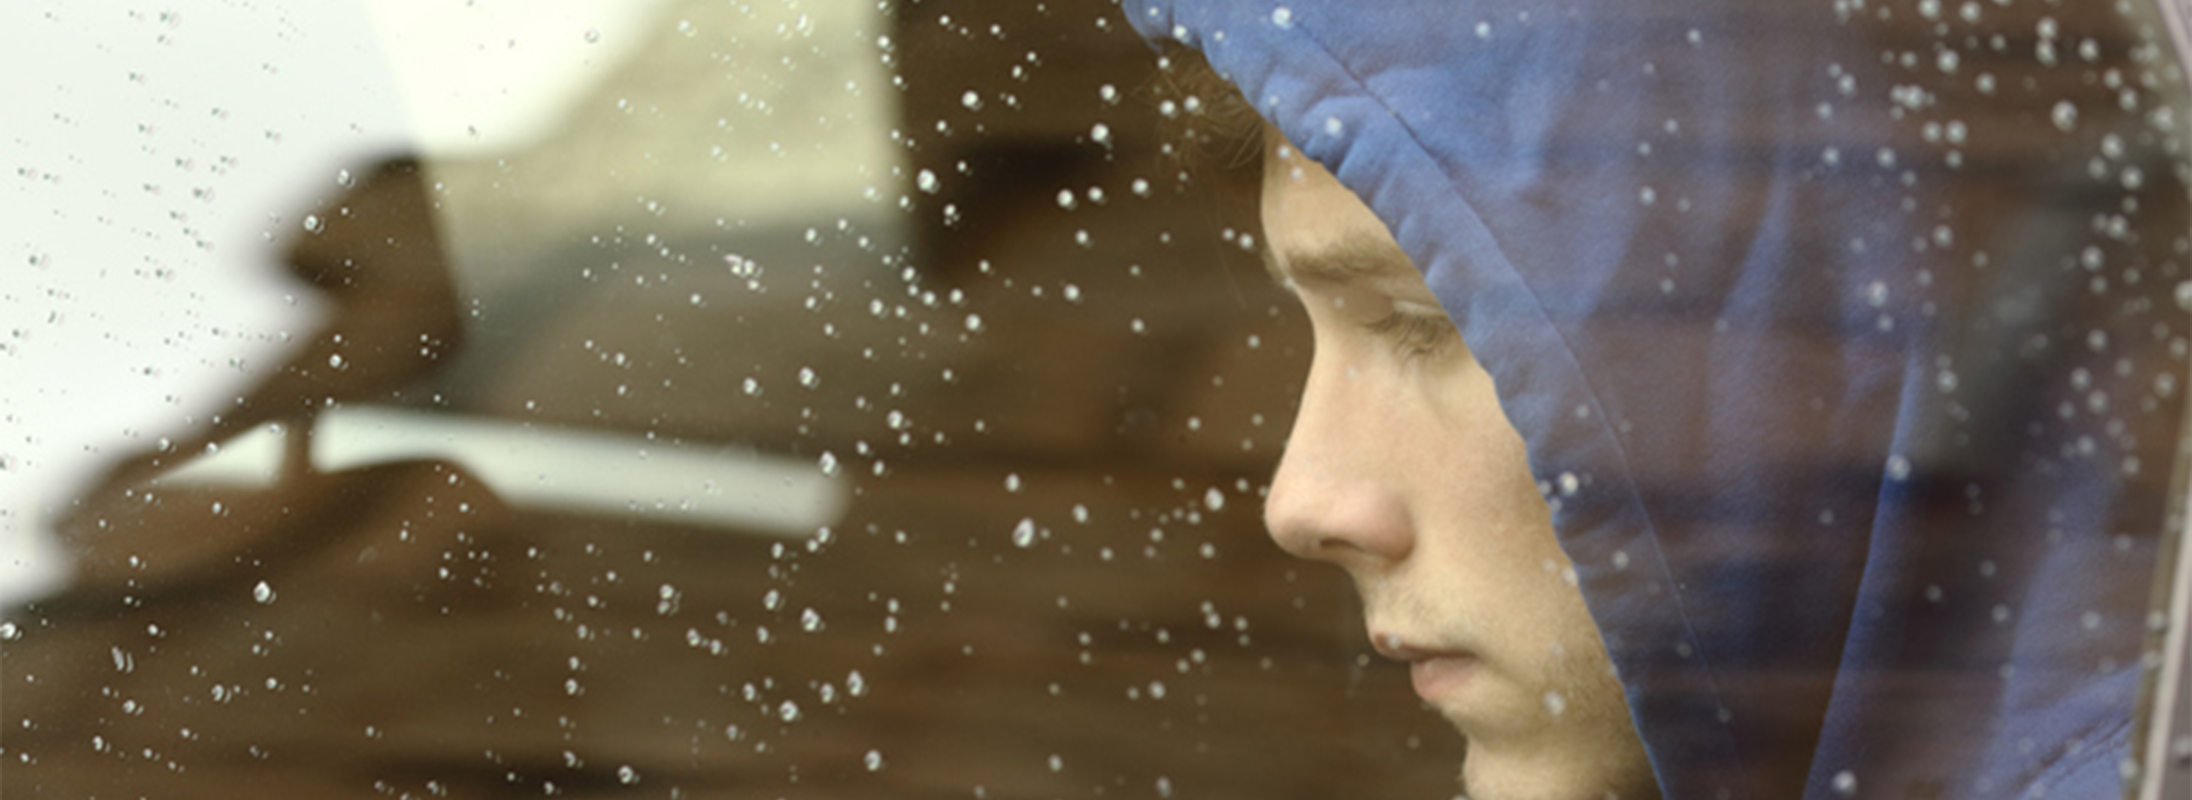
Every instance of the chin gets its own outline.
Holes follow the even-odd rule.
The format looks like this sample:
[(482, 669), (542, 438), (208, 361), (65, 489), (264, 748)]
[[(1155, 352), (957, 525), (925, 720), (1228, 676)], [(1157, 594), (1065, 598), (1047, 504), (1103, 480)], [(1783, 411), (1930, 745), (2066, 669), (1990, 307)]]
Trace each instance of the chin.
[(1620, 768), (1611, 768), (1604, 757), (1588, 755), (1570, 759), (1525, 758), (1521, 759), (1503, 759), (1472, 747), (1464, 760), (1459, 780), (1460, 794), (1471, 800), (1661, 800), (1656, 785), (1648, 776), (1628, 776)]

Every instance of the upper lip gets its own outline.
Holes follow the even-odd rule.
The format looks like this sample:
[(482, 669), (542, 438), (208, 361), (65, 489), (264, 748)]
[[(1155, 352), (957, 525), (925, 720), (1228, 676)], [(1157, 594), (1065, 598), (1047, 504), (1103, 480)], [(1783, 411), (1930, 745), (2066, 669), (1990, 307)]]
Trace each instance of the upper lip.
[(1381, 656), (1397, 661), (1414, 662), (1437, 658), (1474, 657), (1473, 653), (1464, 648), (1427, 644), (1401, 635), (1382, 632), (1373, 632), (1370, 637), (1374, 648)]

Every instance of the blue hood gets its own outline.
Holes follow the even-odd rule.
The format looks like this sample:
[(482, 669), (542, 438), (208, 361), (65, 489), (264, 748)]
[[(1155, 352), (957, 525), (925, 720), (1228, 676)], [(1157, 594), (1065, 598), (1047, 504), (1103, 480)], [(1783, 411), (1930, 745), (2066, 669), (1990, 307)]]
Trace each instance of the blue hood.
[(2035, 3), (1694, 0), (1670, 2), (1124, 2), (1145, 36), (1193, 45), (1290, 139), (1371, 204), (1418, 266), (1496, 382), (1507, 415), (1523, 437), (1668, 798), (2109, 797), (2120, 793), (2139, 676), (2140, 646), (2186, 387), (2186, 188), (2178, 162), (2181, 79), (2159, 26), (2093, 3), (2088, 11)]

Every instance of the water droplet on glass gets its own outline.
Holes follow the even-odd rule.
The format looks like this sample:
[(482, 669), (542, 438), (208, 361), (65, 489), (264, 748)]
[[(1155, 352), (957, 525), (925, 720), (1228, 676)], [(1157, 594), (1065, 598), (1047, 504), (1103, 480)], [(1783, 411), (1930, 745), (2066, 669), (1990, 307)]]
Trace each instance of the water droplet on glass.
[(352, 173), (346, 169), (340, 169), (336, 176), (336, 183), (341, 186), (348, 187), (354, 185), (354, 179)]
[(1832, 787), (1836, 794), (1846, 797), (1852, 796), (1856, 793), (1857, 783), (1855, 775), (1850, 770), (1843, 770), (1836, 773), (1832, 779)]
[(801, 616), (801, 625), (803, 630), (810, 633), (820, 632), (825, 626), (823, 619), (817, 611), (810, 607), (803, 610)]
[(584, 39), (588, 44), (598, 43), (601, 37), (600, 31), (591, 28), (584, 32)]
[(784, 722), (796, 722), (800, 717), (800, 711), (796, 703), (790, 699), (782, 702), (779, 708), (779, 715)]
[(983, 328), (984, 324), (982, 318), (977, 314), (968, 314), (965, 319), (965, 327), (970, 332), (980, 332)]
[(1572, 496), (1580, 489), (1580, 478), (1572, 472), (1562, 472), (1557, 476), (1556, 481), (1560, 494), (1564, 496)]
[(1057, 754), (1053, 754), (1048, 757), (1047, 761), (1049, 769), (1053, 772), (1061, 772), (1064, 765), (1062, 757)]
[(1225, 505), (1224, 495), (1218, 488), (1212, 487), (1207, 490), (1203, 499), (1205, 506), (1212, 511), (1218, 511), (1223, 509)]
[(320, 232), (323, 226), (322, 220), (316, 215), (307, 215), (303, 218), (302, 225), (305, 231), (316, 233)]
[(1012, 541), (1016, 546), (1024, 549), (1032, 547), (1035, 543), (1037, 536), (1037, 530), (1034, 521), (1030, 518), (1023, 518), (1014, 528), (1011, 535)]
[(262, 580), (255, 585), (252, 590), (252, 595), (255, 601), (262, 604), (270, 604), (276, 599), (276, 593), (267, 582)]
[(816, 387), (819, 382), (818, 376), (812, 368), (802, 366), (798, 373), (798, 379), (800, 384), (805, 387), (811, 389)]
[(1546, 711), (1553, 716), (1559, 716), (1563, 714), (1566, 708), (1567, 702), (1564, 696), (1558, 692), (1549, 690), (1544, 693), (1542, 700)]
[(924, 193), (933, 194), (940, 189), (940, 181), (934, 172), (928, 169), (921, 169), (917, 175), (916, 182), (918, 188)]
[(823, 475), (834, 477), (840, 473), (841, 467), (839, 460), (832, 452), (826, 451), (818, 457), (818, 465)]
[(852, 670), (846, 678), (846, 689), (848, 694), (853, 697), (863, 697), (867, 691), (864, 677), (858, 670)]
[(2075, 128), (2078, 120), (2078, 111), (2075, 105), (2068, 100), (2056, 102), (2050, 115), (2053, 122), (2059, 129), (2067, 132)]
[(879, 751), (871, 749), (867, 751), (864, 757), (863, 762), (866, 769), (871, 772), (880, 771), (884, 766), (884, 759)]
[(1283, 29), (1291, 29), (1293, 22), (1293, 16), (1289, 7), (1279, 6), (1271, 12), (1270, 19), (1273, 25)]
[(979, 96), (975, 91), (970, 89), (964, 92), (961, 98), (961, 102), (964, 107), (970, 110), (979, 110), (982, 106), (982, 102)]
[(1093, 125), (1090, 132), (1091, 139), (1097, 143), (1108, 147), (1111, 143), (1111, 132), (1108, 125), (1099, 122)]
[(628, 765), (623, 765), (618, 768), (617, 773), (618, 779), (622, 784), (629, 785), (633, 785), (638, 783), (640, 779), (638, 772), (632, 767)]
[[(736, 277), (751, 279), (757, 277), (761, 271), (758, 263), (735, 254), (728, 254), (723, 257), (727, 269)], [(818, 241), (819, 234), (810, 228), (807, 232), (807, 242), (812, 243)]]
[(1344, 134), (1345, 128), (1344, 124), (1337, 116), (1327, 117), (1324, 123), (1323, 128), (1326, 135), (1333, 137), (1338, 137)]
[(7, 640), (11, 641), (20, 638), (21, 632), (19, 628), (15, 623), (9, 622), (0, 622), (0, 640)]
[(1891, 455), (1887, 461), (1886, 475), (1890, 480), (1899, 482), (1908, 479), (1912, 470), (1912, 465), (1908, 459), (1900, 455)]
[(1003, 484), (1006, 491), (1013, 493), (1019, 492), (1022, 486), (1022, 481), (1020, 477), (1017, 473), (1010, 473), (1005, 478)]
[(764, 595), (763, 602), (764, 608), (772, 611), (780, 609), (782, 605), (782, 597), (780, 591), (775, 589), (771, 589)]

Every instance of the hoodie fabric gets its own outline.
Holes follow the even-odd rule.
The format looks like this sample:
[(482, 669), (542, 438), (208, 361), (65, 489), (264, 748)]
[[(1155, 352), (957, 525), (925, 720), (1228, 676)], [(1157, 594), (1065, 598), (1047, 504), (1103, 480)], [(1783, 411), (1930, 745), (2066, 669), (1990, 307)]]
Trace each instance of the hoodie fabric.
[(1147, 37), (1194, 46), (1293, 142), (1369, 203), (1417, 264), (1496, 383), (1506, 413), (1523, 438), (1668, 798), (2111, 797), (2121, 793), (2140, 674), (2140, 650), (2186, 388), (2186, 186), (2180, 161), (2183, 81), (2152, 9), (2096, 3), (1677, 0), (1673, 2), (1213, 2), (1126, 0), (1126, 12)]

